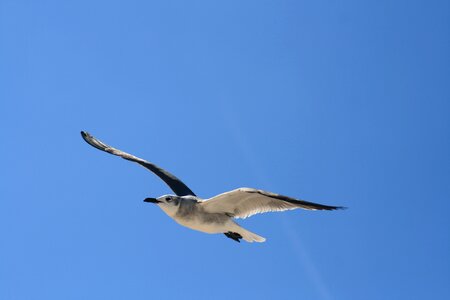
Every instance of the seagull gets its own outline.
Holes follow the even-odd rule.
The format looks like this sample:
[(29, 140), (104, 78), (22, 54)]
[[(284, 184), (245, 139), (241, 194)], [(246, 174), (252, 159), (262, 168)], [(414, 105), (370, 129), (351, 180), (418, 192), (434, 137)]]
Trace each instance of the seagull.
[(246, 218), (256, 214), (270, 212), (291, 210), (299, 208), (309, 210), (333, 210), (342, 209), (346, 207), (324, 205), (293, 198), (253, 188), (240, 188), (217, 195), (209, 199), (200, 199), (190, 188), (174, 175), (152, 163), (117, 149), (106, 144), (86, 132), (81, 131), (82, 138), (90, 145), (100, 150), (139, 164), (155, 174), (168, 185), (175, 195), (164, 195), (157, 198), (147, 198), (143, 201), (155, 204), (179, 224), (197, 231), (213, 234), (222, 233), (227, 237), (238, 242), (242, 239), (248, 242), (265, 242), (265, 238), (245, 229), (235, 222), (235, 218)]

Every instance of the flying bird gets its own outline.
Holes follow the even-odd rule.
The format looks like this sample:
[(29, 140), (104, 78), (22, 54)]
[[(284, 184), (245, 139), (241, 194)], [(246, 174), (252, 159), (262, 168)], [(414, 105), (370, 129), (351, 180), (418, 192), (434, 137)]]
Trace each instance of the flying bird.
[(250, 188), (240, 188), (217, 195), (209, 199), (200, 199), (190, 188), (174, 175), (152, 163), (107, 145), (86, 132), (82, 131), (81, 135), (86, 142), (95, 148), (139, 164), (151, 171), (166, 183), (176, 195), (164, 195), (157, 198), (146, 198), (143, 202), (154, 203), (159, 207), (170, 217), (180, 224), (191, 229), (207, 233), (222, 233), (229, 238), (238, 242), (242, 239), (248, 242), (264, 242), (265, 238), (245, 229), (235, 222), (235, 218), (246, 218), (259, 213), (290, 210), (301, 208), (308, 210), (331, 210), (344, 209), (344, 207), (324, 205), (297, 199), (261, 190)]

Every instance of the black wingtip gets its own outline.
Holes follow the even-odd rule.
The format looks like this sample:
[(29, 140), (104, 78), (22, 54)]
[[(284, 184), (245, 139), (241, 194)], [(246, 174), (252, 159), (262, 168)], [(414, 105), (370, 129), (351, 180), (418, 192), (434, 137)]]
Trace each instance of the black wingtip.
[(80, 132), (83, 139), (88, 143), (97, 148), (99, 148), (91, 142), (94, 138), (92, 135), (85, 131), (82, 131)]
[(336, 210), (344, 210), (348, 209), (348, 207), (342, 206), (334, 206), (333, 208)]
[[(89, 140), (90, 136), (91, 138), (90, 134), (84, 131), (82, 131), (80, 132), (83, 139), (88, 143), (92, 145), (92, 144)], [(93, 146), (95, 147), (94, 144)]]
[(336, 210), (346, 210), (347, 208), (348, 207), (340, 206), (328, 206), (322, 205), (322, 207), (320, 208), (316, 208), (319, 210), (327, 210), (331, 211)]

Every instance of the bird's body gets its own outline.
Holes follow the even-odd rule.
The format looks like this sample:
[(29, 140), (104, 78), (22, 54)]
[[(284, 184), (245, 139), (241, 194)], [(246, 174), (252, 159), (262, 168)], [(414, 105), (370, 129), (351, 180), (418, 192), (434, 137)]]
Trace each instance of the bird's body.
[(208, 233), (219, 233), (228, 231), (230, 230), (224, 230), (231, 226), (230, 218), (224, 214), (214, 213), (209, 213), (205, 211), (200, 202), (181, 201), (177, 211), (172, 217), (176, 222), (182, 225), (195, 230)]
[(248, 242), (265, 242), (264, 238), (243, 228), (235, 222), (233, 218), (246, 218), (258, 213), (289, 210), (300, 208), (311, 210), (336, 210), (344, 207), (323, 205), (251, 188), (241, 188), (204, 200), (198, 197), (179, 179), (165, 170), (149, 162), (107, 145), (85, 132), (81, 132), (82, 136), (87, 143), (98, 149), (138, 163), (151, 171), (161, 178), (177, 195), (165, 195), (158, 198), (147, 198), (143, 201), (156, 204), (170, 217), (180, 224), (191, 229), (207, 233), (223, 233), (228, 237), (239, 242), (242, 238)]
[[(261, 242), (265, 240), (265, 239), (239, 226), (233, 219), (232, 215), (220, 212), (211, 212), (206, 209), (204, 204), (206, 202), (194, 196), (187, 196), (179, 197), (171, 195), (165, 195), (157, 199), (162, 210), (170, 217), (180, 224), (191, 229), (206, 233), (214, 234), (215, 233), (236, 233), (249, 242), (257, 241)], [(173, 199), (170, 201), (179, 201), (179, 203), (174, 210), (171, 206), (163, 205), (165, 199)]]

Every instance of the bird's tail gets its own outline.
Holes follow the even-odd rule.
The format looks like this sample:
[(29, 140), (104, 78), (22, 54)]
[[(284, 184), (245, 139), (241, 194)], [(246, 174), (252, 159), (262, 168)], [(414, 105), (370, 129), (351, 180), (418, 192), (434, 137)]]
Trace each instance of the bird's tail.
[(265, 242), (266, 239), (265, 238), (258, 235), (247, 230), (243, 228), (241, 228), (239, 232), (244, 240), (251, 243), (252, 242)]

